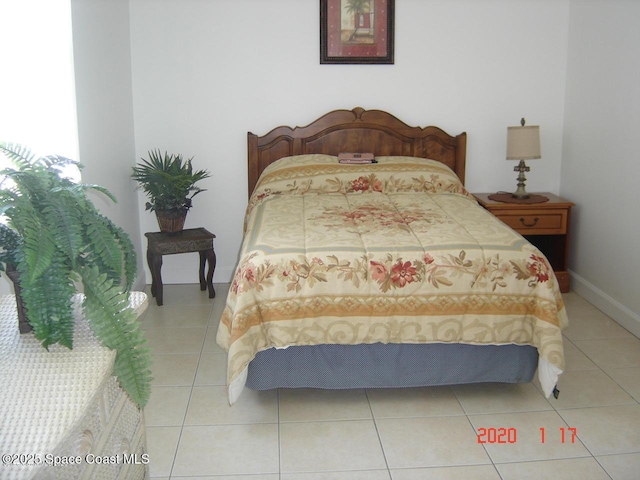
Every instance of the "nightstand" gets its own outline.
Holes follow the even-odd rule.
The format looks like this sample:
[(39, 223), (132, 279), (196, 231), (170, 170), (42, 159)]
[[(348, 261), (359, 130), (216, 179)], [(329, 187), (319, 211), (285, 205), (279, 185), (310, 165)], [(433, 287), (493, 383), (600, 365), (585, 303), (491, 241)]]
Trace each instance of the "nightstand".
[(488, 199), (490, 193), (473, 194), (479, 204), (520, 234), (542, 251), (550, 262), (559, 284), (561, 292), (565, 293), (569, 291), (570, 280), (567, 268), (569, 239), (570, 233), (570, 210), (574, 204), (553, 194), (544, 192), (540, 194), (549, 198), (548, 202), (531, 204), (517, 203), (504, 203)]

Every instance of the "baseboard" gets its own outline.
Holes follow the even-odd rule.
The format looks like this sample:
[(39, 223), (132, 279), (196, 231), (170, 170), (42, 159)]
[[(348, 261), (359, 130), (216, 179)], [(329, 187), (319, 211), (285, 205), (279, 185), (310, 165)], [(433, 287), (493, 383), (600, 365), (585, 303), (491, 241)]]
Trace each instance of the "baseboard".
[(599, 309), (607, 315), (636, 336), (640, 338), (640, 315), (634, 312), (595, 286), (579, 275), (570, 270), (571, 282), (571, 289), (590, 303)]

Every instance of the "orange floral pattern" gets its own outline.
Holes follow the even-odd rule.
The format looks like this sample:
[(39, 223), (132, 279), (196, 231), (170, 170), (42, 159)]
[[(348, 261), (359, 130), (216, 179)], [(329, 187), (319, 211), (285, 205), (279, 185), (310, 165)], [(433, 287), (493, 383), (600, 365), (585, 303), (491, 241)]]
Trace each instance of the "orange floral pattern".
[(401, 212), (391, 204), (380, 204), (378, 201), (359, 205), (324, 207), (322, 213), (309, 217), (310, 222), (330, 230), (339, 231), (343, 229), (365, 233), (383, 230), (389, 232), (396, 230), (409, 233), (412, 229), (422, 230), (426, 225), (431, 226), (450, 221), (444, 214), (436, 212), (426, 212), (417, 205), (412, 208), (404, 208)]
[(465, 276), (471, 289), (485, 289), (489, 287), (492, 292), (507, 287), (510, 279), (517, 281), (525, 281), (528, 287), (533, 288), (538, 284), (546, 283), (549, 288), (555, 286), (549, 281), (552, 270), (544, 257), (532, 253), (527, 261), (502, 260), (498, 254), (487, 258), (468, 259), (466, 251), (462, 250), (456, 255), (447, 254), (438, 257), (438, 261), (428, 252), (419, 259), (409, 260), (389, 254), (381, 260), (375, 260), (367, 254), (354, 262), (331, 255), (323, 259), (317, 256), (309, 259), (302, 255), (295, 259), (289, 259), (277, 263), (265, 262), (259, 265), (254, 264), (256, 255), (249, 256), (238, 268), (231, 286), (232, 295), (237, 295), (252, 290), (261, 291), (278, 281), (286, 284), (287, 291), (300, 291), (304, 285), (310, 290), (318, 283), (341, 280), (350, 282), (356, 287), (370, 278), (377, 284), (380, 291), (384, 293), (394, 289), (400, 289), (417, 282), (426, 282), (436, 289), (453, 286), (455, 281)]

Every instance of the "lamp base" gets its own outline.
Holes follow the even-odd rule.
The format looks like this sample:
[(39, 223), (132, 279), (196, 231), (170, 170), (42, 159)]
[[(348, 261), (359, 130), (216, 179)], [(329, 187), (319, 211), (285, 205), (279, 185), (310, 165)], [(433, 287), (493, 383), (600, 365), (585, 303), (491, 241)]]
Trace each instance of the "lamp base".
[(512, 197), (518, 199), (526, 199), (530, 198), (530, 194), (527, 193), (524, 188), (518, 188), (518, 190), (516, 192), (512, 193)]
[(529, 198), (529, 194), (526, 192), (525, 187), (526, 178), (524, 173), (530, 171), (530, 167), (525, 164), (524, 160), (520, 160), (519, 164), (515, 168), (514, 166), (514, 171), (519, 172), (517, 179), (518, 180), (516, 192), (513, 193), (513, 197), (519, 199), (525, 199)]

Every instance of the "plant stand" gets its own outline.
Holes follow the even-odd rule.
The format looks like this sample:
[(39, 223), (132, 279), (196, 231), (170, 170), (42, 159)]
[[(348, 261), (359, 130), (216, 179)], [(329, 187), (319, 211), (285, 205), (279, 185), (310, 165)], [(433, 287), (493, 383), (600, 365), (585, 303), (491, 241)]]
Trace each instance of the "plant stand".
[[(148, 264), (152, 277), (151, 293), (155, 297), (158, 306), (163, 306), (163, 287), (161, 275), (162, 255), (198, 252), (200, 256), (199, 275), (200, 288), (203, 292), (208, 288), (210, 298), (215, 298), (215, 291), (212, 281), (216, 263), (216, 257), (213, 244), (215, 236), (204, 228), (182, 230), (176, 233), (152, 232), (144, 233), (148, 240), (147, 257)], [(207, 261), (210, 265), (205, 281), (205, 267)]]

